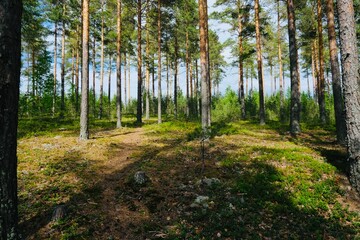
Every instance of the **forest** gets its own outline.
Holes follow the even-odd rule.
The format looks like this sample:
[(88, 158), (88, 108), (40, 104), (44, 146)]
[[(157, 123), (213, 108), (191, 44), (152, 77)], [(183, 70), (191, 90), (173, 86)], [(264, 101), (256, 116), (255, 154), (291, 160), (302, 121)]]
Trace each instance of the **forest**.
[(307, 239), (360, 239), (360, 0), (14, 0), (0, 0), (0, 240), (37, 239)]

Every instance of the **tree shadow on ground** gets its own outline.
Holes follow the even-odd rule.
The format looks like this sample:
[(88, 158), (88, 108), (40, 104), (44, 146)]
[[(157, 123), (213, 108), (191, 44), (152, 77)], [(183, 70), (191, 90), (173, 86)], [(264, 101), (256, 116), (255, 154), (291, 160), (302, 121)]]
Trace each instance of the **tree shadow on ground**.
[[(222, 160), (233, 156), (226, 153), (219, 154), (211, 148), (206, 155), (205, 176), (219, 178), (220, 183), (209, 187), (196, 183), (201, 177), (198, 172), (201, 159), (199, 152), (200, 145), (198, 141), (187, 141), (180, 137), (175, 141), (153, 139), (144, 146), (140, 147), (118, 143), (123, 148), (140, 150), (135, 154), (130, 156), (131, 161), (120, 170), (92, 168), (91, 159), (86, 165), (80, 153), (55, 160), (55, 166), (60, 165), (54, 172), (55, 180), (62, 179), (61, 173), (73, 173), (82, 185), (80, 191), (72, 190), (62, 190), (53, 194), (68, 194), (63, 203), (68, 208), (67, 218), (54, 224), (49, 224), (54, 202), (48, 201), (41, 202), (42, 207), (35, 211), (32, 217), (23, 220), (21, 227), (25, 236), (29, 239), (59, 238), (74, 239), (211, 239), (219, 238), (248, 239), (332, 239), (352, 239), (356, 234), (353, 227), (342, 223), (341, 216), (327, 217), (324, 212), (320, 212), (307, 206), (298, 206), (292, 198), (293, 194), (284, 180), (285, 176), (269, 163), (259, 161), (234, 163), (226, 166), (219, 164)], [(146, 185), (138, 185), (133, 182), (134, 173), (141, 170), (145, 171), (150, 179)], [(199, 195), (208, 196), (207, 206), (194, 207), (190, 206)], [(36, 195), (40, 199), (44, 199), (54, 186), (49, 185)], [(112, 145), (110, 158), (122, 153)], [(20, 203), (26, 206), (28, 198)]]

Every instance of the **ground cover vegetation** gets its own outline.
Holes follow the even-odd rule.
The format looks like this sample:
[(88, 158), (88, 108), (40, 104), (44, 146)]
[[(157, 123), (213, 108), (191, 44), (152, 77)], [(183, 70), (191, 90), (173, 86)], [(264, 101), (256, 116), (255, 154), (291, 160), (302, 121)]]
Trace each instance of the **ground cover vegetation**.
[[(0, 8), (0, 239), (282, 239), (360, 239), (360, 125), (360, 83), (359, 44), (360, 4), (358, 0), (254, 0), (214, 0), (209, 7), (207, 0), (100, 0), (1, 0)], [(222, 82), (225, 78), (232, 83), (224, 90)]]
[[(337, 143), (333, 129), (328, 131), (312, 124), (303, 127), (303, 132), (296, 139), (287, 133), (287, 126), (271, 121), (265, 126), (260, 126), (254, 121), (215, 122), (212, 127), (212, 135), (202, 151), (202, 141), (201, 126), (196, 122), (167, 119), (160, 125), (156, 124), (156, 118), (152, 118), (141, 127), (133, 125), (137, 118), (133, 115), (124, 119), (124, 127), (116, 130), (116, 122), (96, 120), (90, 124), (93, 137), (88, 141), (79, 143), (77, 122), (59, 121), (57, 126), (46, 124), (38, 119), (20, 121), (20, 129), (24, 134), (19, 140), (19, 203), (20, 225), (23, 236), (29, 239), (212, 239), (255, 239), (272, 238), (276, 239), (293, 238), (320, 239), (356, 239), (360, 230), (359, 199), (347, 180), (346, 169), (346, 149)], [(67, 215), (56, 221), (51, 220), (54, 208), (65, 205)], [(143, 185), (134, 181), (134, 173), (144, 171), (148, 179)], [(38, 129), (34, 135), (31, 129)]]

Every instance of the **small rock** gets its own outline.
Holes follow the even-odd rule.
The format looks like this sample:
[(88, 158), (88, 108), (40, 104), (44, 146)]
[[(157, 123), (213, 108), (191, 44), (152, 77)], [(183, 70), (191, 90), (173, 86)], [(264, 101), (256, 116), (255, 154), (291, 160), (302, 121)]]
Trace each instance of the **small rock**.
[(230, 202), (229, 207), (231, 210), (235, 210), (236, 209), (234, 205), (231, 203)]
[(192, 208), (202, 207), (205, 208), (209, 208), (209, 197), (207, 196), (198, 196), (190, 206)]
[(62, 137), (58, 135), (53, 138), (55, 139), (60, 139)]
[(200, 204), (204, 202), (208, 202), (209, 198), (208, 196), (199, 196), (195, 199), (195, 203), (196, 203)]
[(65, 205), (60, 205), (56, 207), (55, 208), (53, 212), (51, 221), (52, 220), (53, 221), (58, 221), (65, 218), (66, 216), (66, 210)]
[(209, 187), (213, 186), (215, 184), (219, 184), (220, 182), (221, 181), (217, 178), (206, 178), (202, 179), (196, 182), (198, 183), (195, 184), (200, 185), (205, 185)]
[(136, 184), (143, 185), (149, 181), (149, 179), (145, 172), (141, 171), (137, 171), (139, 172), (136, 172), (134, 176), (134, 180)]

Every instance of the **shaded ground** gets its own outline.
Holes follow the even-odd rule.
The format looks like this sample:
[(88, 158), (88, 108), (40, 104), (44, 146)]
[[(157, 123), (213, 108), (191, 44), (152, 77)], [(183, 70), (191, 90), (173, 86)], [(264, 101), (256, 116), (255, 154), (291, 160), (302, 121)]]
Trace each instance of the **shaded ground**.
[[(141, 128), (128, 127), (117, 131), (107, 124), (102, 125), (92, 134), (93, 138), (85, 142), (79, 142), (75, 131), (57, 126), (48, 133), (40, 134), (36, 137), (24, 133), (19, 142), (19, 189), (21, 228), (26, 239), (290, 239), (349, 239), (360, 238), (360, 211), (358, 195), (352, 191), (348, 183), (343, 162), (346, 158), (344, 148), (335, 144), (331, 133), (321, 130), (306, 131), (296, 139), (271, 126), (262, 127), (248, 122), (214, 125), (212, 138), (204, 143), (204, 153), (201, 146), (201, 132), (195, 122), (168, 122), (161, 125), (146, 125)], [(51, 221), (52, 210), (59, 205), (65, 205), (67, 212), (66, 218), (56, 222)], [(146, 172), (151, 181), (142, 187), (133, 182), (134, 173), (141, 170)], [(205, 178), (217, 179), (209, 186), (198, 181)], [(206, 197), (207, 201), (195, 203), (199, 196)]]

